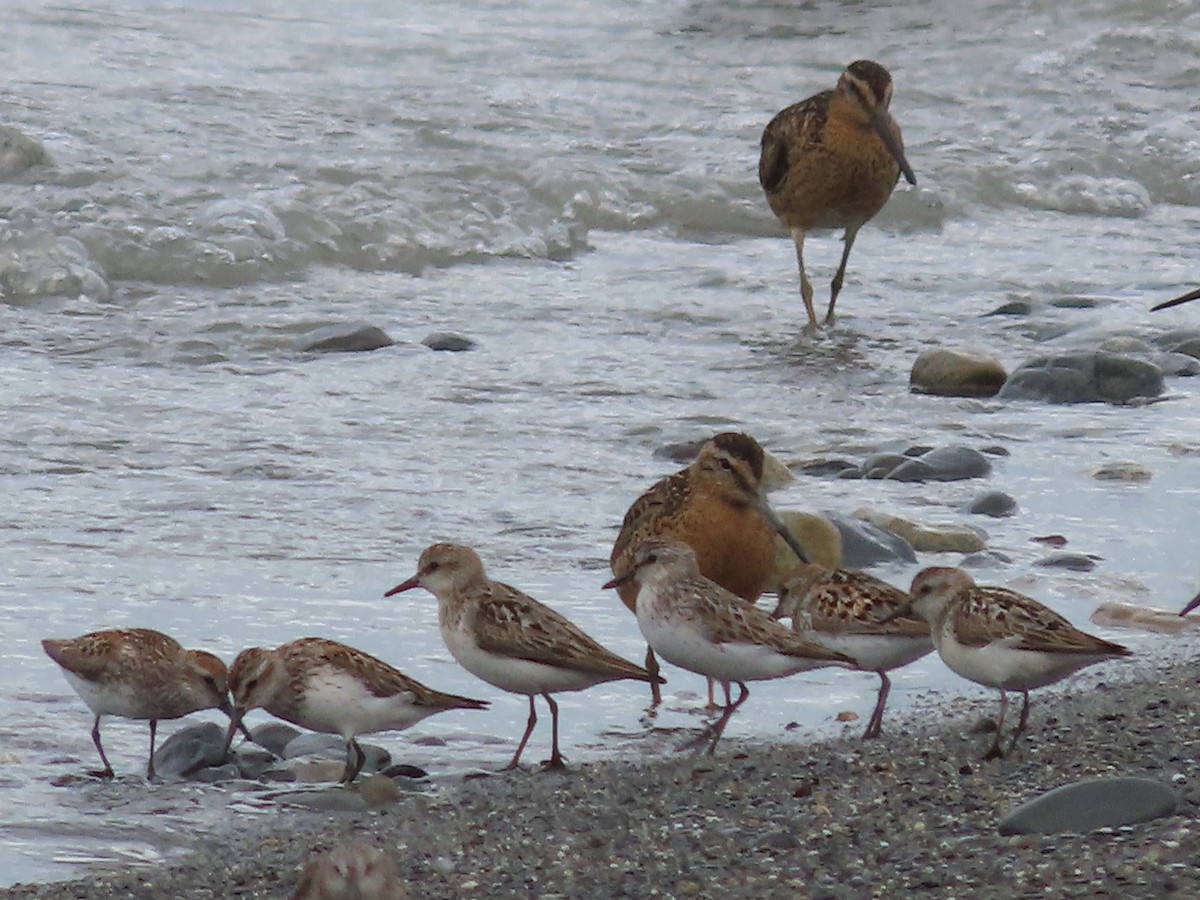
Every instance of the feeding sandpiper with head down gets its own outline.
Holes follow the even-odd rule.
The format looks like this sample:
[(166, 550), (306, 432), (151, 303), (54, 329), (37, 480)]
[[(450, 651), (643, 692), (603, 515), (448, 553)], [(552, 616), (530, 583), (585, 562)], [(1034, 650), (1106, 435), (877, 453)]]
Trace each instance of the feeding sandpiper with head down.
[(861, 227), (882, 209), (902, 173), (911, 186), (917, 181), (905, 157), (901, 132), (889, 111), (893, 91), (891, 75), (884, 67), (870, 60), (858, 60), (847, 67), (834, 87), (783, 109), (769, 122), (762, 135), (758, 178), (773, 212), (787, 227), (794, 242), (809, 330), (819, 328), (813, 304), (813, 289), (806, 272), (803, 257), (804, 236), (813, 229), (845, 228), (843, 254), (832, 284), (826, 323), (832, 322), (852, 245)]
[[(636, 611), (637, 582), (620, 578), (630, 570), (638, 546), (648, 537), (681, 540), (693, 548), (701, 573), (745, 601), (752, 603), (764, 592), (772, 573), (776, 553), (774, 535), (778, 532), (802, 561), (808, 557), (768, 502), (764, 485), (765, 455), (762, 446), (748, 434), (723, 431), (704, 443), (692, 465), (657, 482), (633, 503), (626, 514), (611, 553), (610, 566), (619, 583), (618, 594), (630, 611)], [(659, 668), (652, 649), (647, 649), (646, 669), (655, 674)], [(656, 682), (652, 682), (652, 700), (655, 705), (662, 701)]]
[(171, 637), (152, 629), (133, 628), (96, 631), (73, 639), (44, 639), (41, 646), (50, 658), (60, 666), (67, 680), (95, 715), (92, 738), (104, 767), (88, 774), (110, 779), (114, 774), (101, 742), (100, 719), (106, 715), (149, 721), (150, 743), (147, 778), (155, 778), (154, 755), (158, 720), (175, 719), (210, 707), (231, 715), (225, 663), (210, 653), (185, 649)]
[(421, 586), (437, 597), (439, 629), (452, 656), (472, 674), (505, 691), (528, 696), (529, 712), (526, 729), (506, 770), (516, 767), (536, 723), (535, 696), (542, 695), (552, 714), (552, 750), (548, 768), (562, 768), (565, 762), (559, 750), (558, 707), (552, 693), (583, 690), (602, 683), (625, 679), (644, 681), (658, 680), (644, 669), (607, 650), (562, 615), (509, 585), (488, 579), (482, 561), (471, 547), (439, 542), (426, 548), (419, 557), (416, 574), (387, 592), (386, 597)]
[(313, 731), (340, 735), (346, 741), (347, 761), (340, 782), (350, 784), (360, 771), (366, 758), (356, 739), (361, 734), (405, 729), (431, 715), (456, 709), (485, 710), (489, 703), (431, 689), (371, 655), (331, 640), (311, 637), (292, 641), (273, 649), (254, 647), (241, 651), (230, 668), (230, 689), (233, 697), (234, 715), (226, 739), (226, 753), (243, 718), (251, 709), (262, 708), (275, 717)]
[[(1011, 750), (1028, 723), (1029, 691), (1054, 683), (1091, 664), (1133, 655), (1127, 648), (1080, 631), (1062, 616), (1032, 598), (1004, 587), (978, 586), (967, 572), (953, 567), (929, 567), (916, 574), (910, 589), (912, 611), (931, 625), (933, 642), (942, 660), (955, 673), (974, 682), (1000, 690), (1001, 705), (994, 740), (984, 759), (1000, 758)], [(1007, 701), (1006, 691), (1019, 691), (1024, 698), (1019, 723), (1007, 748), (1002, 748), (1003, 725)]]
[(830, 569), (813, 564), (803, 564), (794, 570), (782, 588), (777, 606), (772, 615), (776, 618), (791, 618), (794, 630), (808, 639), (854, 658), (857, 669), (878, 674), (881, 681), (876, 704), (863, 735), (863, 739), (881, 736), (883, 714), (891, 686), (888, 672), (906, 665), (931, 652), (933, 648), (929, 624), (912, 614), (900, 614), (903, 608), (912, 605), (907, 593), (865, 572), (843, 569)]
[[(700, 573), (693, 548), (681, 541), (650, 538), (640, 543), (628, 571), (603, 585), (610, 589), (635, 580), (639, 588), (636, 604), (638, 626), (653, 650), (669, 662), (720, 682), (726, 703), (721, 716), (695, 742), (708, 744), (708, 752), (712, 754), (731, 716), (749, 696), (747, 681), (774, 679), (829, 665), (853, 666), (852, 658), (807, 640)], [(731, 683), (739, 687), (738, 699), (731, 699)]]

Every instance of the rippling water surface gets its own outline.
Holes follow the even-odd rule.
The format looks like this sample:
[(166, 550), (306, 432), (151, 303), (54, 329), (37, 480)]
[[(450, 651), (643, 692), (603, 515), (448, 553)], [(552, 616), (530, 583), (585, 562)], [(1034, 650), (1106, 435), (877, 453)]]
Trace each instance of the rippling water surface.
[[(492, 573), (556, 605), (613, 649), (638, 658), (643, 646), (632, 616), (600, 589), (614, 532), (631, 500), (673, 466), (652, 451), (728, 427), (746, 428), (786, 462), (928, 443), (1007, 447), (988, 484), (923, 485), (802, 478), (774, 497), (778, 506), (851, 512), (868, 505), (926, 521), (965, 521), (959, 507), (986, 486), (1013, 494), (1021, 514), (980, 524), (1012, 562), (988, 576), (1037, 594), (1082, 624), (1101, 599), (1174, 607), (1195, 592), (1200, 472), (1197, 385), (1169, 378), (1167, 402), (1126, 408), (952, 400), (909, 395), (907, 374), (918, 351), (937, 344), (990, 350), (1010, 368), (1047, 349), (1090, 347), (1114, 333), (1149, 337), (1196, 321), (1200, 304), (1149, 317), (1148, 306), (1196, 283), (1200, 232), (1200, 16), (1190, 5), (1108, 0), (1080, 3), (871, 3), (393, 2), (182, 3), (133, 0), (71, 5), (13, 0), (0, 9), (0, 48), (8, 73), (0, 120), (46, 147), (55, 166), (13, 173), (0, 153), (1, 603), (7, 650), (0, 660), (0, 882), (69, 877), (96, 860), (148, 861), (223, 823), (221, 788), (144, 786), (145, 726), (112, 721), (105, 744), (124, 781), (54, 787), (53, 779), (93, 764), (89, 716), (37, 643), (105, 626), (154, 626), (230, 659), (243, 646), (320, 633), (377, 653), (434, 686), (493, 699), (488, 714), (443, 716), (379, 741), (405, 759), (444, 772), (503, 762), (525, 718), (524, 700), (500, 695), (454, 666), (439, 640), (433, 598), (419, 593), (383, 600), (432, 539), (477, 545)], [(756, 185), (758, 134), (776, 109), (833, 84), (843, 65), (862, 56), (886, 63), (918, 188), (902, 186), (855, 246), (836, 329), (804, 338), (793, 252)], [(801, 740), (837, 731), (836, 713), (871, 709), (874, 676), (817, 673), (755, 688), (729, 737)], [(641, 721), (642, 688), (618, 684), (563, 698), (564, 740), (571, 760), (670, 751)], [(296, 341), (319, 326), (361, 322), (381, 327), (400, 343), (370, 354), (300, 353)], [(892, 722), (925, 690), (983, 696), (929, 658), (898, 674)], [(1043, 552), (1029, 538), (1058, 533), (1100, 562), (1090, 574), (1029, 568)], [(673, 670), (661, 727), (695, 728), (701, 679)], [(841, 249), (835, 234), (810, 241), (809, 271), (823, 296)], [(1096, 482), (1088, 469), (1111, 460), (1138, 461), (1155, 473), (1147, 484)], [(431, 353), (418, 342), (433, 331), (460, 331), (479, 343), (471, 353)], [(1030, 317), (985, 316), (1012, 299), (1032, 301)], [(1109, 634), (1151, 653), (1165, 638)], [(410, 743), (430, 733), (448, 738), (445, 748)], [(912, 568), (881, 572), (902, 584)]]

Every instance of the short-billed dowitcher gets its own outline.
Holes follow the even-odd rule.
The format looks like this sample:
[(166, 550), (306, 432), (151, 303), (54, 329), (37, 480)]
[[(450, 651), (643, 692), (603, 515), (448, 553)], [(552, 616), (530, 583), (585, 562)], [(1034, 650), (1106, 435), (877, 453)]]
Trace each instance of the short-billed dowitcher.
[[(1029, 691), (1056, 682), (1085, 667), (1103, 661), (1133, 655), (1125, 647), (1082, 632), (1062, 616), (1029, 597), (1006, 588), (977, 586), (969, 574), (954, 567), (928, 567), (915, 575), (910, 591), (913, 611), (932, 626), (932, 639), (942, 660), (955, 673), (974, 682), (1000, 690), (1001, 703), (994, 741), (984, 759), (1003, 757), (1013, 747), (1028, 723)], [(1018, 691), (1024, 696), (1020, 720), (1007, 749), (1000, 748), (1008, 691)]]
[(443, 640), (454, 658), (472, 674), (503, 690), (529, 697), (529, 716), (525, 731), (507, 768), (515, 769), (536, 723), (535, 696), (542, 695), (552, 713), (552, 750), (548, 768), (562, 768), (565, 764), (559, 749), (558, 707), (552, 693), (582, 690), (601, 683), (624, 679), (643, 681), (659, 680), (657, 676), (607, 650), (562, 615), (506, 583), (489, 580), (479, 556), (468, 546), (437, 542), (421, 552), (415, 575), (385, 593), (389, 596), (421, 586), (436, 596), (438, 603), (438, 621)]
[[(603, 585), (609, 589), (634, 581), (638, 586), (636, 612), (639, 627), (652, 649), (673, 664), (720, 681), (726, 698), (723, 713), (696, 742), (708, 741), (708, 753), (712, 753), (730, 717), (748, 697), (747, 681), (773, 679), (829, 665), (853, 666), (852, 658), (807, 640), (782, 625), (761, 610), (702, 575), (693, 549), (682, 541), (648, 538), (640, 543), (628, 570)], [(731, 697), (730, 684), (740, 688), (736, 702)]]
[(1152, 307), (1150, 311), (1156, 311), (1169, 308), (1189, 302), (1196, 299), (1200, 298), (1200, 288), (1198, 288), (1178, 297), (1158, 304)]
[(67, 680), (95, 716), (92, 739), (105, 768), (88, 774), (109, 779), (115, 775), (101, 743), (100, 720), (105, 714), (149, 722), (150, 744), (147, 778), (155, 778), (154, 759), (157, 722), (163, 719), (175, 719), (200, 710), (215, 708), (230, 715), (226, 667), (220, 659), (204, 651), (186, 650), (171, 637), (150, 629), (135, 628), (97, 631), (71, 639), (43, 639), (43, 650), (61, 668)]
[(783, 109), (767, 125), (762, 136), (759, 179), (772, 210), (788, 228), (795, 245), (801, 281), (801, 290), (811, 330), (818, 328), (813, 302), (813, 290), (804, 266), (803, 245), (806, 233), (814, 229), (845, 228), (842, 260), (834, 278), (826, 321), (833, 321), (835, 304), (843, 283), (847, 263), (857, 232), (886, 204), (901, 173), (912, 186), (917, 181), (906, 159), (900, 129), (888, 111), (893, 91), (891, 76), (883, 66), (865, 59), (852, 63), (841, 75), (835, 89), (824, 91)]
[(226, 752), (243, 717), (252, 709), (261, 708), (276, 717), (313, 731), (340, 735), (346, 742), (347, 756), (341, 782), (349, 785), (361, 770), (366, 757), (356, 739), (358, 735), (390, 730), (403, 730), (433, 714), (456, 709), (484, 710), (489, 703), (431, 689), (371, 655), (332, 640), (312, 637), (291, 641), (273, 649), (254, 647), (241, 651), (230, 668), (230, 687), (235, 712), (226, 739)]
[[(648, 537), (674, 538), (689, 544), (695, 552), (701, 573), (751, 604), (762, 594), (771, 576), (775, 555), (774, 533), (779, 533), (802, 561), (808, 557), (767, 500), (764, 485), (764, 450), (755, 439), (744, 433), (723, 432), (706, 441), (689, 467), (662, 479), (640, 496), (628, 509), (610, 555), (612, 574), (619, 577), (628, 572), (639, 544)], [(636, 611), (637, 584), (628, 581), (621, 584), (618, 596), (631, 611)], [(645, 663), (648, 671), (656, 675), (659, 668), (652, 649), (648, 649)], [(661, 694), (656, 681), (651, 682), (654, 705), (661, 702)]]
[(864, 739), (878, 737), (881, 733), (883, 715), (891, 685), (887, 672), (904, 666), (933, 651), (929, 624), (911, 614), (895, 614), (912, 604), (907, 593), (865, 572), (807, 564), (796, 568), (781, 590), (777, 607), (772, 614), (775, 618), (791, 618), (794, 630), (808, 639), (854, 658), (857, 669), (878, 674), (881, 682), (876, 704), (863, 735)]

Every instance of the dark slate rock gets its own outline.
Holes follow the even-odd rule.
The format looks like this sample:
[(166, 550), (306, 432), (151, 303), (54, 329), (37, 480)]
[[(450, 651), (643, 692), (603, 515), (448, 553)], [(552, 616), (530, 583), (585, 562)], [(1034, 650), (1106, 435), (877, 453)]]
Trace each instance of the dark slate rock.
[(969, 513), (997, 518), (1013, 516), (1018, 510), (1018, 505), (1016, 500), (1008, 494), (998, 491), (989, 491), (978, 496), (971, 501), (967, 508)]
[(1054, 789), (1016, 808), (999, 822), (997, 828), (1001, 835), (1030, 834), (1087, 833), (1103, 828), (1113, 828), (1141, 823), (1173, 814), (1178, 806), (1178, 796), (1172, 788), (1158, 780), (1142, 777), (1122, 776), (1086, 780)]
[(282, 758), (286, 747), (290, 741), (302, 734), (301, 730), (283, 722), (269, 722), (255, 728), (251, 732), (254, 743), (273, 753), (277, 757)]
[(844, 517), (832, 512), (826, 511), (821, 513), (836, 526), (841, 534), (843, 545), (843, 565), (847, 568), (866, 568), (877, 565), (900, 562), (916, 563), (916, 555), (911, 545), (901, 537), (860, 519)]
[(1053, 554), (1033, 562), (1033, 566), (1084, 572), (1093, 570), (1096, 566), (1096, 561), (1091, 557), (1085, 554), (1079, 553), (1062, 552)]
[(399, 778), (411, 780), (419, 780), (428, 778), (428, 772), (416, 766), (408, 764), (398, 763), (387, 767), (381, 770), (380, 774), (387, 777), (395, 779)]
[(360, 324), (339, 324), (318, 328), (298, 338), (296, 343), (297, 349), (303, 352), (367, 352), (396, 344), (383, 330), (375, 326)]
[(213, 722), (185, 727), (172, 735), (158, 747), (154, 755), (155, 771), (164, 778), (186, 778), (207, 767), (221, 765), (225, 762), (224, 747), (226, 729)]
[(972, 448), (963, 446), (951, 446), (934, 449), (916, 459), (909, 460), (898, 466), (888, 475), (889, 479), (909, 482), (926, 481), (947, 482), (987, 476), (991, 471), (991, 464), (985, 455)]
[(258, 779), (278, 764), (278, 756), (269, 750), (251, 743), (242, 743), (232, 755), (232, 764), (235, 765), (241, 777), (248, 779)]
[(966, 556), (958, 562), (960, 567), (968, 569), (983, 569), (998, 568), (1010, 565), (1013, 561), (1011, 557), (999, 551), (993, 550), (983, 550)]
[(1163, 373), (1154, 363), (1130, 356), (1097, 351), (1068, 353), (1029, 360), (1012, 373), (998, 395), (1003, 399), (1037, 400), (1054, 403), (1110, 402), (1125, 403), (1135, 399), (1159, 396), (1163, 390)]
[(1034, 306), (1028, 301), (1011, 301), (1001, 305), (987, 315), (994, 316), (1002, 315), (1009, 316), (1027, 316), (1031, 314)]
[(802, 463), (797, 467), (802, 474), (819, 477), (826, 476), (842, 476), (847, 472), (853, 472), (856, 477), (859, 473), (859, 467), (852, 462), (843, 459), (821, 458)]
[(461, 352), (472, 350), (477, 346), (475, 342), (462, 335), (449, 332), (439, 332), (430, 334), (423, 339), (422, 344), (434, 351)]

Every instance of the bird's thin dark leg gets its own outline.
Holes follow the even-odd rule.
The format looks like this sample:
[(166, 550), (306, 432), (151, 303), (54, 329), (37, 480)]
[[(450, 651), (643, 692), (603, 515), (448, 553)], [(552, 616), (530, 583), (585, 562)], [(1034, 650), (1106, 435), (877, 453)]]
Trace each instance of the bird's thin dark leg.
[(346, 743), (347, 754), (346, 763), (343, 774), (340, 780), (342, 784), (350, 784), (357, 776), (365, 763), (365, 753), (355, 738), (351, 737)]
[(1006, 692), (1001, 689), (1000, 694), (1001, 701), (999, 714), (996, 726), (995, 738), (992, 745), (983, 758), (987, 760), (1002, 758), (1004, 754), (1001, 748), (1001, 740), (1007, 702)]
[(648, 645), (645, 660), (645, 667), (650, 676), (650, 683), (652, 694), (652, 707), (656, 707), (661, 704), (662, 700), (659, 678), (660, 668), (656, 657), (652, 650)]
[(105, 778), (114, 778), (114, 772), (102, 746), (100, 730), (100, 716), (96, 716), (91, 734), (95, 746), (104, 765), (103, 770), (90, 770), (88, 774), (96, 777)]
[(552, 714), (552, 752), (550, 760), (546, 764), (546, 769), (565, 769), (566, 765), (559, 749), (559, 712), (557, 703), (548, 692), (541, 694), (547, 702)]
[(156, 742), (156, 736), (157, 720), (151, 719), (149, 723), (150, 741), (150, 746), (147, 770), (147, 780), (153, 780), (156, 775), (154, 765), (154, 757)]
[(837, 298), (842, 288), (849, 256), (860, 226), (851, 226), (846, 229), (844, 237), (844, 247), (839, 267), (836, 273), (831, 286), (831, 298), (826, 317), (826, 324), (832, 323), (834, 319), (834, 310)]
[(890, 692), (891, 683), (885, 672), (879, 671), (881, 682), (876, 706), (863, 735), (864, 740), (881, 736), (883, 712)]

